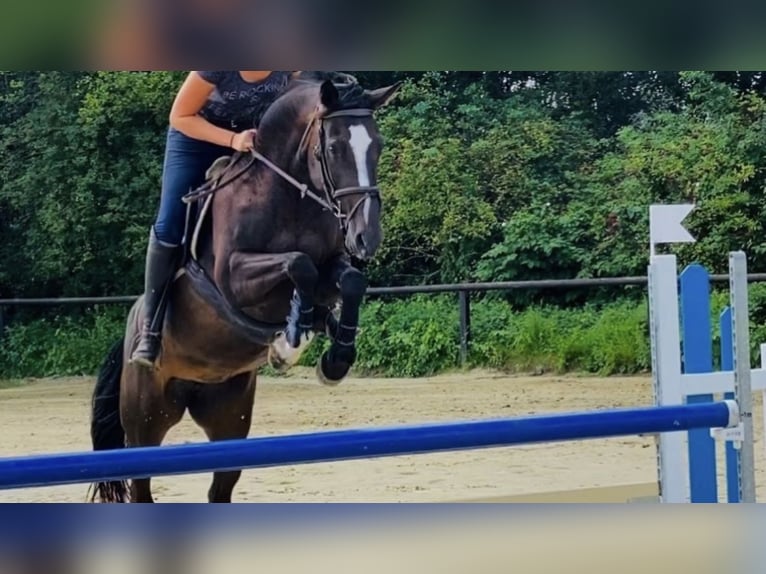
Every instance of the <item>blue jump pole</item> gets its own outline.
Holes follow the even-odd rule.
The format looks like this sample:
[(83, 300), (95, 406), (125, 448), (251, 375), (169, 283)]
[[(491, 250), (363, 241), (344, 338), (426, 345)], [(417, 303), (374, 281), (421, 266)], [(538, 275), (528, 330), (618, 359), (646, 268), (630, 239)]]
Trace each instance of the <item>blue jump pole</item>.
[(42, 455), (0, 459), (0, 489), (48, 486), (242, 469), (359, 459), (539, 443), (682, 431), (698, 428), (724, 428), (738, 423), (738, 410), (735, 401), (722, 401), (713, 403), (671, 406), (618, 409), (580, 413), (569, 413), (494, 420), (456, 422), (383, 428), (353, 429), (326, 432), (192, 444), (65, 454)]

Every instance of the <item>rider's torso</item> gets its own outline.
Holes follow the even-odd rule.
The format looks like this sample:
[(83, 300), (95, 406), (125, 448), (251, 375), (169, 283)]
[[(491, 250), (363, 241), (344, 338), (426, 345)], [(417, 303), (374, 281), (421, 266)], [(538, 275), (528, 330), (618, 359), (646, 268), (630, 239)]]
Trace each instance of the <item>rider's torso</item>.
[(251, 82), (245, 81), (238, 71), (201, 71), (199, 75), (216, 86), (199, 114), (215, 125), (227, 129), (234, 129), (238, 131), (257, 127), (265, 111), (283, 91), (289, 82), (291, 72), (285, 71), (275, 71), (262, 80)]

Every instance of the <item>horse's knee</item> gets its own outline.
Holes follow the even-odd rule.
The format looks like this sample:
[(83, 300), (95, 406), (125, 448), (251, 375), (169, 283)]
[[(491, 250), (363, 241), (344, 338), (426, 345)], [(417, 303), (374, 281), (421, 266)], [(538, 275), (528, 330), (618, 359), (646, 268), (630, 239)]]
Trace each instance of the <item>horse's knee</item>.
[(298, 253), (288, 259), (286, 263), (286, 272), (299, 289), (307, 291), (313, 289), (318, 280), (318, 270), (309, 256), (302, 253)]
[(367, 285), (367, 280), (364, 274), (356, 268), (348, 268), (341, 276), (339, 281), (340, 293), (344, 300), (361, 301), (366, 293)]

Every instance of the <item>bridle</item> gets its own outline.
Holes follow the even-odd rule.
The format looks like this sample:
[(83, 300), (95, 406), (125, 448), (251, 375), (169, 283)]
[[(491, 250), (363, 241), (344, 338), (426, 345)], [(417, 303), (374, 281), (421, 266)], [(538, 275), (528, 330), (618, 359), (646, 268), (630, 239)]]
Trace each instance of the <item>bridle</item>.
[[(314, 148), (314, 155), (320, 162), (323, 178), (325, 197), (334, 207), (333, 213), (340, 224), (344, 235), (347, 231), (348, 221), (352, 219), (356, 212), (367, 199), (376, 199), (380, 202), (380, 191), (378, 186), (353, 186), (337, 188), (332, 176), (327, 159), (327, 150), (325, 144), (325, 121), (339, 117), (367, 117), (372, 116), (373, 110), (365, 108), (353, 108), (334, 112), (320, 117), (319, 140)], [(342, 198), (351, 196), (361, 196), (347, 214), (343, 214), (338, 201)]]
[[(312, 190), (308, 185), (297, 180), (255, 149), (251, 151), (251, 157), (245, 166), (226, 179), (220, 178), (208, 182), (185, 195), (183, 199), (184, 203), (195, 201), (214, 193), (240, 177), (249, 170), (256, 161), (260, 161), (300, 191), (301, 198), (309, 198), (334, 215), (345, 237), (348, 230), (348, 223), (363, 203), (368, 199), (374, 198), (380, 200), (380, 192), (378, 186), (353, 186), (336, 188), (327, 158), (325, 122), (340, 117), (368, 117), (373, 115), (373, 110), (366, 108), (350, 108), (315, 117), (309, 124), (304, 135), (304, 140), (315, 121), (319, 120), (319, 140), (315, 145), (313, 151), (315, 158), (319, 160), (323, 182), (323, 197)], [(361, 196), (348, 213), (344, 213), (339, 201), (342, 197)], [(299, 149), (304, 148), (302, 143)]]

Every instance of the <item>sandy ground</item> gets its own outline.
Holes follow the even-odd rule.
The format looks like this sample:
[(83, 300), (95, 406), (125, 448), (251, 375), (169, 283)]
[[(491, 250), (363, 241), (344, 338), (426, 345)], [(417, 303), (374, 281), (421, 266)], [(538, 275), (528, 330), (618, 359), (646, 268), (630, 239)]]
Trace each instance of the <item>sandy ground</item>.
[[(656, 481), (654, 437), (626, 437), (356, 461), (339, 462), (245, 471), (236, 489), (234, 501), (271, 502), (426, 502), (505, 498), (540, 493), (642, 484), (652, 490)], [(362, 426), (390, 425), (644, 405), (651, 405), (651, 383), (649, 377), (609, 378), (561, 377), (515, 377), (483, 372), (450, 375), (417, 380), (399, 379), (350, 379), (334, 389), (317, 384), (311, 371), (300, 371), (289, 378), (259, 380), (251, 437)], [(36, 381), (0, 390), (0, 457), (89, 450), (89, 400), (93, 379), (81, 378)], [(157, 502), (204, 502), (211, 474), (154, 478), (153, 489)], [(82, 502), (86, 493), (86, 484), (0, 492), (0, 502)], [(756, 401), (756, 454), (759, 494), (766, 492), (761, 400)], [(188, 416), (170, 432), (166, 444), (203, 441), (204, 435)], [(582, 501), (582, 496), (557, 497), (557, 501)], [(599, 501), (598, 490), (584, 498)], [(544, 494), (538, 500), (553, 500)]]

